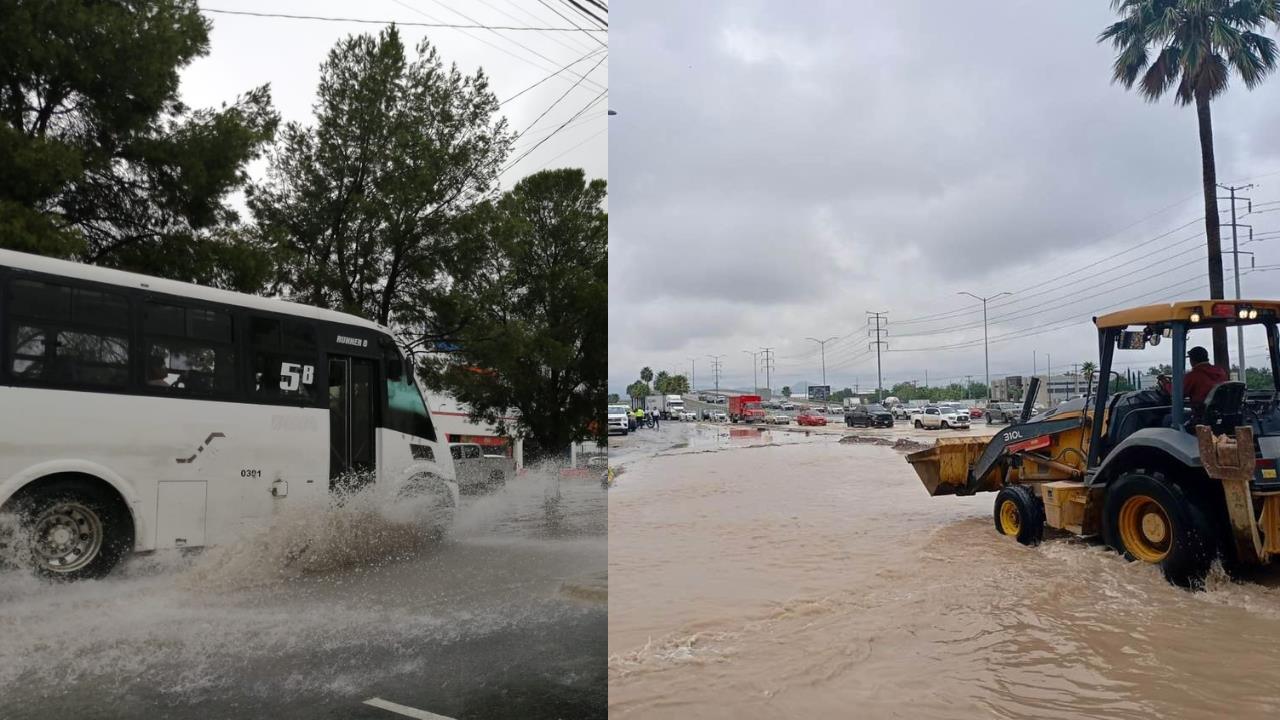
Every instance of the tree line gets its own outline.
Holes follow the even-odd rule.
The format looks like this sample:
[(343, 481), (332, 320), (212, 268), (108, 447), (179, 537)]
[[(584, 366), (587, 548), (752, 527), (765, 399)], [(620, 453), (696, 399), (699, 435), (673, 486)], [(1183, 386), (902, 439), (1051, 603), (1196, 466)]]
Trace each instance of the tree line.
[[(607, 244), (606, 183), (571, 167), (533, 173), (501, 192), (497, 184), (515, 140), (483, 71), (468, 75), (443, 60), (428, 40), (408, 49), (395, 27), (338, 41), (321, 64), (314, 113), (309, 123), (281, 123), (267, 85), (252, 87), (217, 109), (188, 108), (179, 97), (179, 72), (209, 50), (210, 25), (193, 0), (122, 0), (108, 4), (60, 0), (28, 3), (8, 1), (0, 15), (0, 247), (285, 299), (352, 313), (389, 326), (415, 359), (427, 387), (448, 391), (472, 408), (472, 420), (487, 420), (549, 452), (603, 431), (596, 419), (606, 394)], [(249, 163), (266, 160), (265, 178), (250, 178)], [(501, 419), (513, 408), (519, 416), (513, 428)]]

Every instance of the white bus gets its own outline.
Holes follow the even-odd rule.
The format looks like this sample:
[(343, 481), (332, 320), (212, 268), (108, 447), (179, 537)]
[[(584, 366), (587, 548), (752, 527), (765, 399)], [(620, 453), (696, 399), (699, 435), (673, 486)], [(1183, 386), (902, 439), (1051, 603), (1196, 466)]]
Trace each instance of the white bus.
[(332, 489), (352, 490), (376, 482), (371, 491), (420, 496), (430, 522), (448, 523), (459, 495), (448, 447), (440, 441), (409, 366), (385, 328), (355, 316), (281, 301), (9, 251), (0, 250), (0, 515), (11, 519), (8, 536), (41, 574), (71, 579), (104, 576), (128, 552), (225, 543), (261, 526), (288, 504), (324, 499)]

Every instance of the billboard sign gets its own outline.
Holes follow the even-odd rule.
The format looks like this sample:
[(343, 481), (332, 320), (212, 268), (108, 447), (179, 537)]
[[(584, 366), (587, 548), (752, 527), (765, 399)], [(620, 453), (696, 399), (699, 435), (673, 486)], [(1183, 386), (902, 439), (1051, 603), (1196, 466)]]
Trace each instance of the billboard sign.
[(807, 396), (810, 401), (827, 401), (830, 396), (830, 385), (810, 385), (807, 389)]

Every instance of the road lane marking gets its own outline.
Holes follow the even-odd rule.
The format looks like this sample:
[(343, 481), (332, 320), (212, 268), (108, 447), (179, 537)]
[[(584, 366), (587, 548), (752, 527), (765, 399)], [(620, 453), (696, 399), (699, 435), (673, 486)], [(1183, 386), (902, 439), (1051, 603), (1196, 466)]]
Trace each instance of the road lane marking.
[(378, 697), (375, 697), (365, 701), (364, 704), (418, 720), (453, 720), (452, 718), (392, 702)]

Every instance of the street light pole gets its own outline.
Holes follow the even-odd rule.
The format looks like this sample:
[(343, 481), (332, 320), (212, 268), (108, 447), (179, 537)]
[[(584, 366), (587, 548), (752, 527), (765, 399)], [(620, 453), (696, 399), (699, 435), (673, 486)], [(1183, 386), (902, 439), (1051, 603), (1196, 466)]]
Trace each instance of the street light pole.
[(742, 352), (752, 355), (753, 359), (753, 384), (752, 393), (754, 394), (758, 388), (758, 359), (759, 351), (742, 350)]
[(991, 400), (991, 386), (989, 370), (989, 355), (988, 338), (987, 315), (987, 301), (1011, 294), (1010, 292), (1002, 292), (992, 296), (986, 297), (982, 297), (965, 291), (961, 291), (957, 294), (967, 295), (976, 299), (982, 302), (983, 308), (984, 348), (984, 366), (986, 382), (987, 395), (987, 399)]
[(835, 335), (824, 340), (819, 340), (812, 337), (807, 337), (806, 339), (819, 344), (820, 348), (822, 373), (822, 383), (825, 387), (827, 384), (825, 376), (825, 344), (833, 340), (837, 339)]
[(691, 364), (690, 391), (692, 392), (696, 392), (696, 358), (687, 358)]

